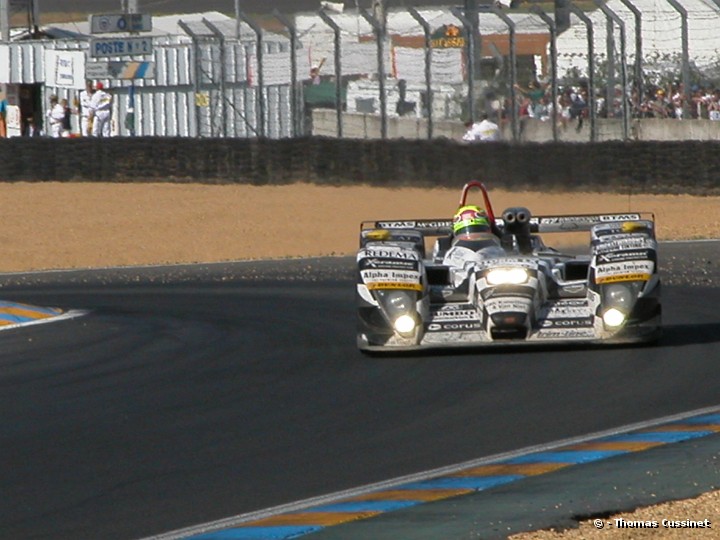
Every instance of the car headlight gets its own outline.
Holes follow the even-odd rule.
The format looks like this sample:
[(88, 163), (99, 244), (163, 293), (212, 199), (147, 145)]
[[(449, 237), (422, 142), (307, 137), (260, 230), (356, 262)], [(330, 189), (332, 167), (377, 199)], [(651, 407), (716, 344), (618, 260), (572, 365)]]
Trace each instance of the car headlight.
[(606, 326), (610, 328), (616, 328), (623, 325), (632, 311), (638, 295), (644, 282), (638, 281), (629, 282), (607, 284), (602, 287), (602, 302), (603, 310), (602, 319)]
[(529, 278), (529, 272), (524, 268), (516, 267), (514, 268), (496, 268), (487, 272), (486, 277), (487, 282), (491, 285), (519, 285), (527, 282)]
[(412, 334), (415, 329), (416, 323), (415, 319), (409, 315), (402, 315), (394, 320), (394, 327), (397, 332), (401, 334)]
[(414, 333), (417, 326), (418, 319), (416, 309), (416, 296), (414, 292), (399, 290), (376, 290), (378, 300), (387, 318), (396, 332), (406, 336)]
[(609, 327), (616, 327), (620, 326), (625, 322), (626, 316), (623, 312), (615, 308), (609, 308), (604, 312), (603, 316), (603, 320), (605, 324)]

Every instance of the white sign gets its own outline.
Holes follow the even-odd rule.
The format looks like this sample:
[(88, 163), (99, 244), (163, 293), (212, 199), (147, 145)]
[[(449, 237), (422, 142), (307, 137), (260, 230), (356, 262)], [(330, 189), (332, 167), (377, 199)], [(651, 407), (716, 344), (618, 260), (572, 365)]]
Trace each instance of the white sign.
[(10, 50), (9, 45), (5, 44), (0, 44), (0, 83), (6, 83), (10, 81)]
[(21, 136), (21, 114), (20, 107), (16, 105), (8, 105), (7, 110), (6, 122), (7, 124), (7, 137), (14, 137)]
[(126, 80), (139, 79), (150, 79), (154, 78), (154, 62), (124, 61), (107, 61), (103, 62), (90, 62), (85, 65), (85, 79), (122, 79)]
[(92, 39), (90, 45), (90, 57), (97, 57), (120, 56), (133, 55), (146, 55), (152, 53), (152, 39), (148, 37), (129, 37), (124, 38)]
[(47, 86), (62, 88), (70, 88), (81, 89), (85, 87), (84, 78), (84, 72), (83, 68), (85, 61), (85, 54), (81, 51), (50, 50), (46, 49), (44, 52), (45, 82)]
[(90, 15), (90, 28), (92, 34), (114, 33), (121, 32), (148, 32), (152, 30), (152, 19), (151, 15), (145, 14), (104, 14), (100, 15)]

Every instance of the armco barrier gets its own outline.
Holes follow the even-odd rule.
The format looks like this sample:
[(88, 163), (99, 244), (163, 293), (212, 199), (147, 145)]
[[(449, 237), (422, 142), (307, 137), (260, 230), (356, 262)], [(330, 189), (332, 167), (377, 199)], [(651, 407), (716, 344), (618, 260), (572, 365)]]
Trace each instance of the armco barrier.
[(306, 182), (335, 185), (366, 184), (382, 186), (440, 186), (455, 187), (472, 178), (482, 179), (492, 188), (667, 193), (720, 194), (720, 142), (641, 142), (567, 143), (487, 143), (465, 144), (445, 139), (425, 140), (361, 140), (307, 137), (298, 139), (220, 139), (152, 138), (75, 139), (17, 138), (0, 140), (0, 181), (70, 181), (236, 183), (261, 185)]

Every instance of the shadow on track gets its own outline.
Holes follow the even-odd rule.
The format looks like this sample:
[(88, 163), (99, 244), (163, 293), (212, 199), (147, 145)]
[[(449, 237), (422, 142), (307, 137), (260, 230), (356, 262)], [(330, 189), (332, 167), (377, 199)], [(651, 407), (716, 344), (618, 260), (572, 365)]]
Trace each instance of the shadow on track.
[(701, 344), (711, 344), (720, 342), (720, 322), (710, 322), (712, 323), (691, 324), (663, 325), (663, 334), (659, 343), (662, 346), (670, 346), (674, 347)]

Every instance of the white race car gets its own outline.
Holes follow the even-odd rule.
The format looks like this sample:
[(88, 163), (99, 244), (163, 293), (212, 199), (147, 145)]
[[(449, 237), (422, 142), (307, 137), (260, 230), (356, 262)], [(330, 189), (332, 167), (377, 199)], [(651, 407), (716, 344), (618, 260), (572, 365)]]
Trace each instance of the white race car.
[[(497, 248), (486, 254), (455, 260), (447, 255), (451, 249), (452, 219), (387, 220), (362, 223), (357, 263), (358, 348), (363, 351), (386, 351), (473, 346), (567, 343), (615, 343), (653, 341), (659, 337), (661, 329), (661, 302), (653, 215), (645, 213), (539, 216), (533, 217), (526, 208), (509, 208), (499, 217), (495, 217), (485, 185), (474, 180), (464, 186), (459, 205), (465, 207), (470, 189), (476, 188), (481, 191), (485, 208), (497, 237)], [(588, 252), (584, 255), (564, 253), (545, 246), (539, 233), (589, 232)]]

